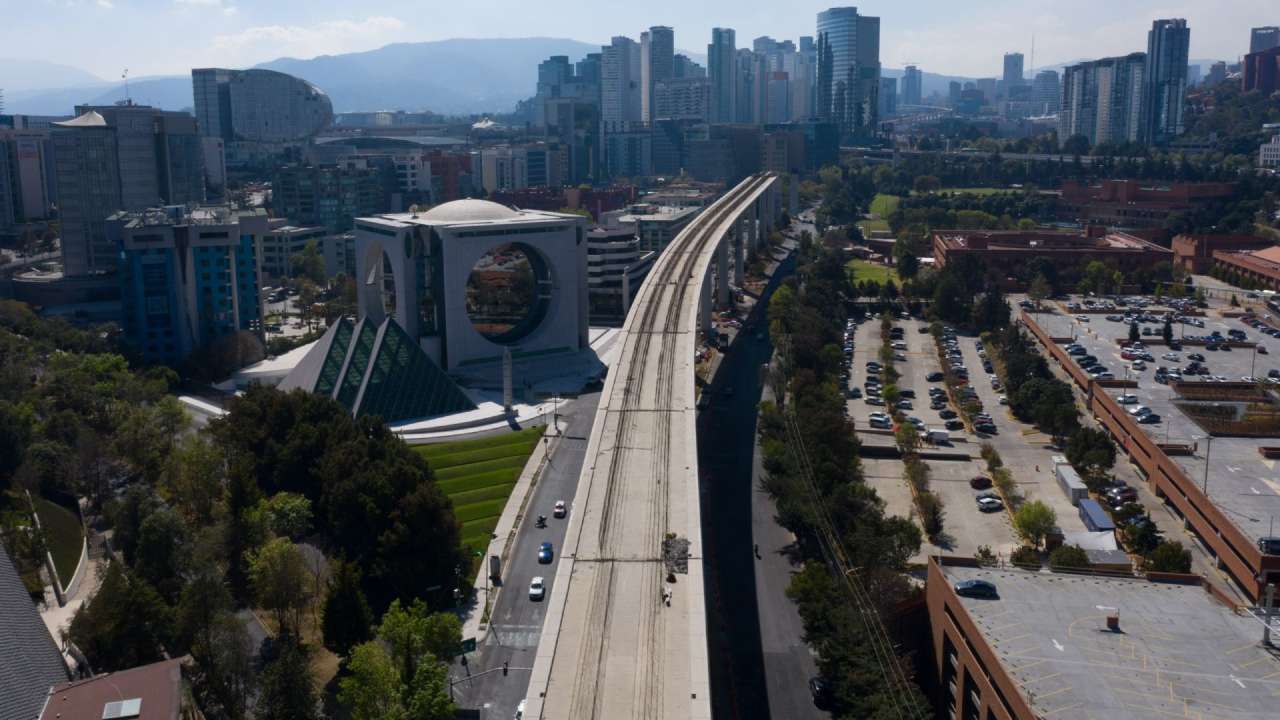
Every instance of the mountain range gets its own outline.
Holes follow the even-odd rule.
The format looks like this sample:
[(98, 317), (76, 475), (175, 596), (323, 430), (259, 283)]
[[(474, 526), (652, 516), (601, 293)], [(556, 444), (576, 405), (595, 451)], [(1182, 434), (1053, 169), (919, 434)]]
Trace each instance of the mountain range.
[[(538, 64), (552, 55), (566, 55), (572, 62), (600, 49), (597, 45), (561, 38), (517, 38), (513, 39), (465, 39), (393, 44), (371, 51), (319, 56), (311, 59), (281, 58), (255, 66), (280, 71), (308, 80), (328, 93), (337, 112), (395, 109), (410, 111), (428, 110), (449, 115), (508, 112), (535, 92)], [(124, 83), (105, 80), (74, 67), (32, 60), (0, 59), (0, 82), (6, 112), (39, 115), (69, 115), (76, 104), (111, 104), (127, 97)], [(193, 105), (190, 75), (138, 77), (128, 81), (127, 94), (136, 102), (170, 110), (190, 109)], [(950, 80), (967, 81), (973, 78), (923, 72), (923, 95), (937, 92), (946, 96)], [(883, 68), (884, 77), (902, 77), (901, 69)], [(695, 60), (706, 63), (702, 55), (685, 52)], [(1193, 64), (1206, 64), (1212, 61), (1194, 60)]]

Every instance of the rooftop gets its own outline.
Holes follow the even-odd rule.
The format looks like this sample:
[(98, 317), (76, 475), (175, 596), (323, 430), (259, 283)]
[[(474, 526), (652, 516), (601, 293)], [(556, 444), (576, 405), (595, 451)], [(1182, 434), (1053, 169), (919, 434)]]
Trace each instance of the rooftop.
[[(36, 718), (51, 685), (67, 680), (67, 668), (46, 626), (42, 621), (23, 583), (4, 548), (0, 544), (0, 637), (4, 646), (0, 653), (0, 718)], [(100, 713), (90, 717), (101, 717)]]
[[(1280, 479), (1275, 472), (1276, 462), (1260, 455), (1259, 447), (1280, 445), (1280, 439), (1260, 437), (1215, 437), (1209, 443), (1206, 430), (1177, 408), (1181, 398), (1172, 386), (1155, 383), (1152, 376), (1159, 365), (1178, 370), (1189, 363), (1188, 353), (1201, 353), (1211, 374), (1239, 383), (1244, 376), (1266, 377), (1270, 370), (1280, 368), (1280, 339), (1265, 336), (1235, 319), (1222, 318), (1211, 310), (1202, 327), (1174, 325), (1175, 337), (1210, 334), (1216, 330), (1224, 336), (1229, 329), (1244, 330), (1248, 341), (1266, 347), (1268, 354), (1254, 354), (1249, 347), (1237, 347), (1230, 352), (1206, 350), (1204, 346), (1184, 345), (1175, 362), (1161, 357), (1170, 350), (1159, 342), (1162, 323), (1141, 324), (1155, 334), (1141, 338), (1156, 360), (1141, 371), (1127, 370), (1129, 379), (1137, 379), (1137, 388), (1109, 390), (1114, 397), (1126, 392), (1137, 396), (1139, 405), (1148, 407), (1162, 418), (1160, 423), (1139, 425), (1158, 444), (1194, 446), (1194, 454), (1169, 456), (1193, 480), (1207, 488), (1209, 498), (1248, 538), (1280, 534)], [(1036, 322), (1055, 338), (1072, 336), (1118, 378), (1125, 378), (1128, 361), (1121, 360), (1119, 340), (1128, 339), (1128, 326), (1123, 322), (1108, 321), (1102, 314), (1094, 314), (1086, 324), (1070, 316), (1035, 314)], [(1188, 376), (1187, 383), (1214, 385), (1201, 376), (1195, 381)]]
[[(131, 718), (138, 720), (179, 720), (182, 701), (182, 676), (180, 660), (168, 660), (117, 672), (99, 675), (93, 678), (56, 685), (50, 693), (41, 720), (53, 720), (57, 718), (83, 718), (87, 720), (110, 717)], [(106, 714), (107, 705), (121, 702), (123, 706), (114, 716)]]
[(1136, 236), (1121, 232), (1107, 232), (1099, 234), (1091, 234), (1087, 232), (1040, 230), (1027, 231), (1015, 230), (996, 231), (984, 230), (954, 230), (944, 229), (933, 232), (935, 241), (940, 241), (946, 250), (983, 250), (1047, 252), (1093, 250), (1111, 252), (1148, 252), (1171, 253), (1171, 251)]
[(357, 219), (361, 222), (368, 222), (395, 228), (400, 228), (415, 225), (471, 225), (556, 220), (580, 217), (553, 212), (512, 208), (492, 201), (473, 199), (463, 199), (440, 204), (424, 212), (385, 214)]
[[(1260, 645), (1263, 627), (1258, 617), (1234, 612), (1199, 585), (1158, 583), (1145, 580), (941, 565), (942, 574), (952, 583), (970, 579), (983, 579), (997, 586), (999, 600), (959, 598), (960, 603), (1008, 673), (1040, 717), (1064, 720), (1103, 718), (1110, 720), (1152, 720), (1169, 717), (1254, 719), (1275, 718), (1280, 702), (1280, 659)], [(1117, 611), (1120, 632), (1108, 631), (1105, 617)]]

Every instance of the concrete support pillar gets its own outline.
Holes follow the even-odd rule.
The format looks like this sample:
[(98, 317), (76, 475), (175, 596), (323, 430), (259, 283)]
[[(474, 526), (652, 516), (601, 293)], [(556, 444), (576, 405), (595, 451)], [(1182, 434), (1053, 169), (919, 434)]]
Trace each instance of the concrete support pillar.
[(705, 336), (709, 339), (714, 328), (712, 321), (711, 311), (712, 297), (711, 283), (712, 277), (709, 269), (703, 279), (701, 291), (699, 295), (699, 324)]
[(730, 302), (729, 286), (728, 282), (730, 269), (728, 253), (730, 240), (726, 236), (719, 241), (716, 250), (716, 283), (715, 304), (717, 309), (728, 309)]
[(626, 266), (623, 270), (621, 282), (621, 301), (622, 315), (624, 322), (629, 312), (631, 302), (630, 293), (630, 266)]
[(747, 249), (748, 236), (743, 231), (743, 227), (744, 223), (740, 220), (736, 225), (732, 233), (733, 239), (733, 284), (740, 289), (744, 284), (744, 270), (745, 256)]

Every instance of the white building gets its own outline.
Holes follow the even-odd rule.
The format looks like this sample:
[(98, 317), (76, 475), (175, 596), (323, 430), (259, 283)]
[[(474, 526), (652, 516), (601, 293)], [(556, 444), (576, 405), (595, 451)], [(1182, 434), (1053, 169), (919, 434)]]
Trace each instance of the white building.
[(1280, 135), (1275, 135), (1269, 142), (1260, 146), (1258, 164), (1260, 168), (1275, 170), (1280, 170)]
[(291, 276), (290, 260), (293, 256), (304, 251), (309, 242), (316, 242), (318, 251), (322, 251), (323, 239), (327, 233), (326, 228), (317, 226), (303, 227), (284, 225), (271, 229), (262, 236), (262, 254), (261, 263), (264, 276), (274, 281)]
[(595, 324), (617, 323), (625, 319), (631, 302), (658, 255), (656, 251), (642, 249), (632, 225), (594, 228), (587, 234), (588, 248), (588, 282), (591, 321)]
[(633, 226), (642, 251), (662, 251), (701, 211), (701, 207), (670, 207), (641, 204), (632, 206), (624, 212), (617, 215), (616, 222), (621, 227)]
[[(438, 365), (451, 372), (501, 362), (505, 347), (516, 360), (574, 354), (589, 346), (586, 219), (578, 215), (515, 209), (484, 200), (466, 199), (443, 204), (423, 213), (399, 213), (355, 219), (355, 251), (360, 315), (378, 324), (389, 315)], [(475, 287), (476, 280), (487, 281), (508, 291), (481, 298)]]

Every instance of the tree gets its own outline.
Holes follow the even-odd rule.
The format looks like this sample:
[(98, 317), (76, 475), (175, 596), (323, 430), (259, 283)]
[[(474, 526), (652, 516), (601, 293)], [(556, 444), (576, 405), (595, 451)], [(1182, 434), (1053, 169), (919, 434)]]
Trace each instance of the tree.
[(255, 600), (259, 606), (271, 612), (281, 634), (297, 640), (301, 626), (302, 614), (310, 600), (309, 572), (299, 549), (286, 538), (275, 538), (250, 555), (249, 576)]
[(1140, 341), (1140, 334), (1137, 322), (1131, 322), (1129, 325), (1128, 338), (1131, 343)]
[(462, 623), (456, 614), (445, 612), (438, 612), (427, 616), (423, 625), (424, 639), (424, 649), (437, 660), (443, 663), (448, 663), (457, 655), (462, 642)]
[(405, 709), (401, 698), (403, 690), (399, 668), (379, 642), (365, 642), (353, 648), (347, 666), (348, 674), (339, 680), (338, 700), (347, 710), (353, 720), (398, 720), (405, 717)]
[(223, 494), (223, 483), (225, 476), (225, 457), (204, 433), (189, 433), (180, 439), (170, 457), (162, 485), (166, 497), (194, 524), (203, 526), (212, 523)]
[(1172, 322), (1170, 318), (1166, 318), (1163, 324), (1162, 331), (1162, 338), (1167, 345), (1173, 341), (1173, 335)]
[(231, 612), (232, 600), (221, 578), (214, 572), (206, 572), (196, 576), (183, 592), (176, 614), (176, 646), (189, 652), (195, 661), (193, 668), (193, 687), (206, 711), (220, 711), (224, 717), (239, 720), (246, 716), (246, 701), (255, 684), (256, 676), (253, 666), (254, 646), (243, 623)]
[(1033, 279), (1028, 290), (1028, 295), (1035, 304), (1038, 310), (1043, 300), (1051, 296), (1052, 292), (1051, 288), (1047, 279), (1043, 274), (1037, 274)]
[(190, 534), (186, 524), (178, 513), (166, 507), (159, 507), (148, 515), (140, 526), (135, 554), (135, 568), (138, 574), (155, 588), (170, 603), (176, 602), (186, 582), (185, 574), (190, 562)]
[(311, 503), (304, 495), (290, 492), (280, 492), (261, 502), (261, 508), (272, 531), (283, 538), (298, 539), (310, 530), (312, 519)]
[(913, 190), (917, 193), (921, 194), (934, 192), (941, 188), (941, 182), (936, 176), (928, 175), (917, 176), (913, 184)]
[(441, 662), (429, 662), (420, 665), (411, 685), (408, 689), (407, 706), (409, 720), (454, 720), (456, 709), (449, 695), (447, 665)]
[(120, 563), (110, 563), (97, 591), (73, 616), (68, 632), (70, 638), (83, 653), (94, 672), (108, 672), (127, 669), (161, 660), (163, 647), (172, 635), (172, 619), (169, 609), (156, 591), (141, 578), (130, 576)]
[(1158, 572), (1181, 573), (1190, 573), (1192, 561), (1191, 554), (1179, 541), (1167, 541), (1161, 543), (1151, 552), (1146, 561), (1146, 566), (1149, 571)]
[(1055, 570), (1060, 569), (1087, 568), (1091, 565), (1086, 552), (1082, 548), (1072, 545), (1063, 545), (1054, 550), (1049, 557), (1050, 567)]
[(0, 492), (6, 489), (9, 481), (22, 463), (25, 452), (32, 439), (35, 418), (33, 408), (26, 404), (13, 404), (6, 401), (0, 401)]
[(357, 645), (369, 640), (373, 616), (360, 585), (359, 568), (352, 563), (337, 561), (330, 579), (323, 610), (322, 628), (325, 647), (342, 656), (346, 656)]
[(301, 252), (293, 254), (289, 260), (291, 273), (295, 277), (305, 278), (318, 285), (323, 285), (326, 280), (324, 259), (315, 240), (309, 240)]
[(1114, 465), (1116, 451), (1114, 443), (1106, 432), (1091, 428), (1081, 428), (1069, 437), (1066, 447), (1066, 457), (1073, 466), (1088, 473), (1096, 473), (1110, 468)]
[(310, 720), (319, 718), (317, 699), (305, 647), (293, 642), (282, 643), (280, 655), (265, 667), (262, 679), (261, 693), (255, 711), (256, 720)]
[(920, 436), (914, 424), (907, 422), (902, 422), (895, 431), (895, 439), (900, 451), (904, 456), (913, 454), (920, 447)]
[(1037, 548), (1042, 544), (1044, 537), (1057, 526), (1056, 512), (1040, 500), (1035, 500), (1023, 504), (1014, 515), (1014, 526), (1020, 536)]

